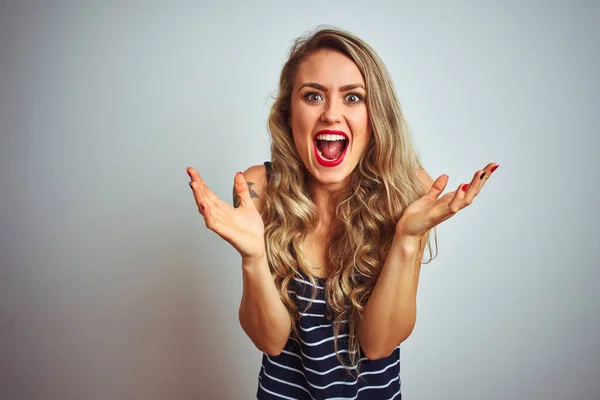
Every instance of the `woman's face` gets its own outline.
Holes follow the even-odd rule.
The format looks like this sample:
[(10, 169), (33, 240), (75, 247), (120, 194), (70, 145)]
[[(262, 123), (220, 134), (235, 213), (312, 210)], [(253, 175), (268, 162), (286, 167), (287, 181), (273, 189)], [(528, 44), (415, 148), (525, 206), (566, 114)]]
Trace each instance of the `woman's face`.
[(348, 57), (337, 51), (324, 49), (311, 54), (298, 68), (291, 97), (291, 127), (295, 145), (304, 164), (310, 173), (319, 183), (334, 188), (338, 187), (357, 165), (368, 144), (372, 131), (366, 104), (366, 94), (364, 78), (355, 63)]

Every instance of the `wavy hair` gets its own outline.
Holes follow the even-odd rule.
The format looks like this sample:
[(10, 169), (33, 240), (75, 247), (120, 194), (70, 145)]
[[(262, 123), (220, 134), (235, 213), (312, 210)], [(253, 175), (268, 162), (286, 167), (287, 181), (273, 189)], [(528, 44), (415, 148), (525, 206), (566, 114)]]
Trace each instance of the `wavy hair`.
[[(265, 191), (266, 198), (263, 213), (266, 249), (269, 266), (282, 300), (290, 314), (292, 330), (291, 335), (297, 336), (298, 307), (288, 294), (295, 277), (307, 275), (314, 286), (315, 281), (310, 272), (309, 263), (301, 248), (301, 244), (318, 225), (319, 218), (311, 193), (309, 174), (296, 149), (288, 121), (291, 109), (291, 96), (298, 67), (311, 54), (322, 49), (338, 51), (353, 60), (364, 77), (367, 92), (366, 103), (373, 130), (367, 149), (341, 189), (334, 193), (333, 203), (335, 215), (328, 228), (328, 250), (325, 257), (325, 265), (328, 272), (325, 287), (325, 296), (329, 311), (333, 316), (334, 342), (338, 358), (350, 373), (351, 369), (358, 370), (358, 360), (361, 356), (358, 338), (358, 323), (384, 264), (395, 233), (396, 224), (407, 205), (425, 194), (415, 171), (423, 168), (409, 133), (392, 81), (385, 66), (377, 54), (368, 44), (349, 32), (333, 28), (322, 28), (295, 40), (280, 76), (278, 91), (270, 111), (268, 127), (271, 137), (272, 174)], [(342, 320), (348, 320), (348, 359), (342, 359), (337, 349)], [(430, 257), (426, 264), (433, 259), (430, 237), (426, 241)], [(313, 286), (313, 300), (316, 291)]]

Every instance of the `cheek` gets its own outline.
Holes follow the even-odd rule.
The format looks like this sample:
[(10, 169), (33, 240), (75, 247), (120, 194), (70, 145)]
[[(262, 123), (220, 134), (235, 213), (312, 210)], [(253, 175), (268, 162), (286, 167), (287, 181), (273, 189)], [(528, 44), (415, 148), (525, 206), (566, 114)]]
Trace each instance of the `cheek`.
[(294, 145), (301, 158), (306, 162), (305, 158), (308, 150), (310, 150), (309, 145), (307, 141), (306, 136), (304, 133), (304, 130), (301, 125), (302, 124), (294, 123), (292, 131), (292, 134)]
[(305, 146), (305, 141), (300, 138), (298, 134), (293, 134), (294, 143), (296, 148), (299, 150), (303, 149)]
[(354, 135), (355, 135), (357, 140), (361, 140), (367, 141), (372, 133), (372, 129), (370, 121), (368, 114), (365, 109), (364, 111), (358, 112), (352, 115), (352, 118), (349, 122)]
[(291, 121), (291, 129), (295, 144), (298, 149), (304, 149), (308, 147), (312, 147), (312, 142), (311, 137), (316, 125), (318, 124), (319, 114), (316, 112), (315, 107), (304, 107), (300, 105), (293, 108)]
[(301, 132), (306, 130), (310, 130), (318, 113), (313, 107), (307, 107), (301, 103), (292, 109), (292, 121), (295, 128), (296, 128)]

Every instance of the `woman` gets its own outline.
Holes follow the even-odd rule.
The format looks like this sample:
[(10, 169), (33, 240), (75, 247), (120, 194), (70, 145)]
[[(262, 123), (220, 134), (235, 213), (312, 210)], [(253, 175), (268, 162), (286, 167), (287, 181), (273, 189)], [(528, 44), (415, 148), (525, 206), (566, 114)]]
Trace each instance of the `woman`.
[(416, 296), (421, 260), (431, 230), (471, 203), (497, 166), (492, 163), (476, 172), (470, 183), (440, 197), (449, 179), (445, 174), (434, 181), (425, 173), (409, 136), (389, 74), (373, 49), (354, 35), (337, 29), (324, 29), (297, 40), (281, 73), (279, 91), (269, 117), (272, 161), (236, 174), (234, 181), (234, 208), (218, 198), (207, 187), (195, 169), (188, 168), (195, 200), (207, 226), (236, 248), (242, 257), (243, 291), (239, 312), (240, 325), (259, 350), (264, 352), (257, 393), (257, 398), (316, 399), (332, 398), (367, 399), (401, 399), (399, 345), (413, 332), (416, 316)]

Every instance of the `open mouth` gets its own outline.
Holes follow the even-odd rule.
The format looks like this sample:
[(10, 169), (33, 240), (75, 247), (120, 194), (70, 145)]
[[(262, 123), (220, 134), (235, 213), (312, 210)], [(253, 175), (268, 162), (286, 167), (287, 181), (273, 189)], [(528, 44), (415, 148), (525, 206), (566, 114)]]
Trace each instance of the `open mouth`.
[(345, 133), (333, 131), (320, 131), (315, 137), (313, 141), (317, 160), (321, 165), (330, 167), (338, 165), (343, 161), (348, 145), (349, 140)]

